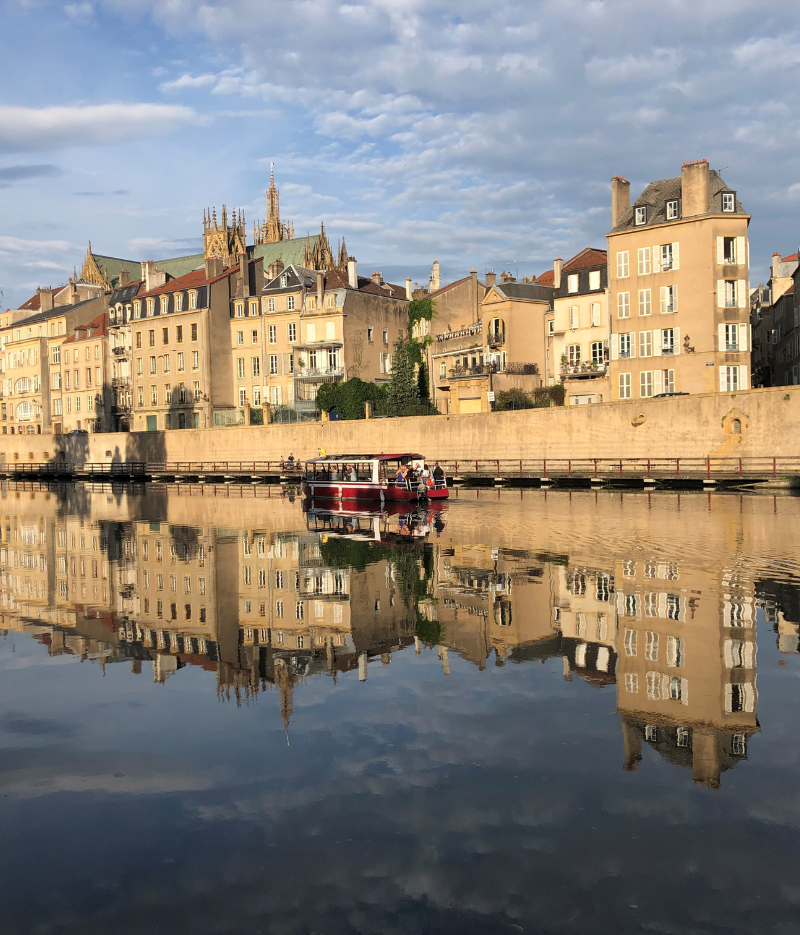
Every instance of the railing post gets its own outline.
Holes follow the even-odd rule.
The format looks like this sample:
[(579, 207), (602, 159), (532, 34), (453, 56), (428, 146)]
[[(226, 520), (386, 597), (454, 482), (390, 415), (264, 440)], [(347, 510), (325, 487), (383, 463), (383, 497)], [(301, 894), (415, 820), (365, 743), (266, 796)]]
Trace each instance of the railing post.
[(676, 459), (676, 476), (680, 478), (680, 459)]
[(651, 463), (649, 457), (647, 460), (647, 477), (650, 478), (651, 476)]
[(597, 459), (594, 459), (593, 464), (594, 462), (594, 476), (596, 479), (598, 475), (597, 472)]
[(569, 459), (568, 462), (568, 477), (571, 477), (572, 475), (571, 464), (571, 459)]
[(710, 461), (710, 457), (707, 457), (707, 478), (710, 479), (711, 477)]
[(547, 477), (547, 462), (545, 458), (543, 461), (543, 477)]
[(497, 472), (496, 476), (498, 477), (500, 476), (499, 459), (497, 459), (496, 462)]
[(773, 461), (773, 465), (772, 474), (773, 479), (776, 478), (776, 459), (774, 456), (772, 460)]
[(739, 476), (741, 477), (743, 473), (742, 460), (741, 456), (738, 460), (739, 470)]
[(521, 477), (523, 472), (522, 459), (520, 459), (519, 464), (519, 471)]
[(620, 459), (619, 462), (619, 472), (621, 476), (623, 473), (623, 466), (622, 459)]

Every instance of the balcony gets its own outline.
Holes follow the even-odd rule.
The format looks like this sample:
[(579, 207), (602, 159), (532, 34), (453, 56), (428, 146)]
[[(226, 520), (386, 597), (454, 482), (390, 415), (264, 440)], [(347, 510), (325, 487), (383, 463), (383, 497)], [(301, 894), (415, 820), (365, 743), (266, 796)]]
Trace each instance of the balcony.
[(594, 362), (588, 363), (565, 363), (561, 365), (561, 377), (566, 380), (577, 379), (590, 379), (603, 376), (607, 373), (608, 366), (607, 362)]
[(111, 349), (113, 354), (118, 357), (124, 357), (128, 356), (132, 349), (122, 346), (118, 346)]
[(327, 382), (336, 382), (344, 377), (344, 367), (327, 367), (319, 368), (298, 368), (294, 375), (295, 381), (324, 383)]
[(131, 382), (130, 377), (113, 377), (111, 381), (112, 387), (117, 388), (126, 388), (130, 386)]
[(534, 363), (508, 362), (504, 366), (496, 363), (481, 364), (465, 367), (461, 365), (457, 365), (450, 369), (449, 374), (450, 379), (468, 378), (493, 374), (505, 373), (511, 375), (535, 375), (539, 374), (538, 364)]
[(487, 345), (492, 348), (499, 347), (505, 343), (505, 335), (496, 333), (494, 334), (490, 334), (487, 339)]

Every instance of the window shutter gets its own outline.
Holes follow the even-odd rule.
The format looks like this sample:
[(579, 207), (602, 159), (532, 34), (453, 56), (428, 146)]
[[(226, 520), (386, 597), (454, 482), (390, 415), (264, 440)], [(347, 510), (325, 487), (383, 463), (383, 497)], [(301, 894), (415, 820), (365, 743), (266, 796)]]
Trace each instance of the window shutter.
[(610, 338), (611, 356), (611, 360), (619, 360), (619, 338), (618, 334), (611, 334)]
[(678, 271), (679, 267), (679, 243), (675, 241), (672, 245), (673, 265), (673, 269)]
[(288, 353), (285, 353), (282, 355), (283, 359), (283, 372), (287, 374), (289, 373), (288, 357), (289, 357)]
[(660, 312), (664, 313), (669, 302), (669, 294), (668, 287), (664, 286), (660, 286)]
[(739, 365), (739, 390), (748, 390), (748, 369), (746, 365)]
[(725, 280), (717, 280), (717, 294), (718, 308), (725, 308)]
[(655, 329), (653, 332), (653, 356), (661, 356), (662, 352), (662, 329)]
[(652, 269), (653, 273), (659, 272), (661, 269), (661, 250), (660, 245), (657, 245), (652, 248), (652, 256), (653, 260), (652, 265)]
[(282, 355), (276, 355), (277, 357), (277, 375), (282, 375)]
[(727, 388), (726, 367), (720, 365), (719, 370), (719, 388), (720, 392), (726, 392)]
[(680, 680), (681, 686), (681, 703), (684, 705), (688, 705), (688, 679), (682, 677)]
[(636, 342), (637, 336), (636, 332), (631, 332), (630, 339), (630, 358), (636, 358)]
[(663, 392), (663, 375), (662, 370), (658, 369), (654, 371), (654, 395), (657, 395)]
[(725, 334), (725, 323), (718, 324), (718, 352), (724, 352), (726, 347)]
[(677, 313), (678, 309), (678, 286), (673, 284), (672, 289), (672, 298), (673, 312)]
[(747, 286), (747, 280), (737, 280), (737, 303), (739, 308), (746, 308), (748, 303)]
[(673, 353), (678, 356), (681, 352), (681, 347), (680, 328), (673, 328), (674, 338), (674, 348)]
[(747, 258), (746, 254), (747, 246), (745, 237), (736, 237), (736, 256), (737, 264), (747, 266)]
[(716, 238), (717, 242), (717, 264), (720, 266), (724, 265), (724, 237), (719, 236)]
[(748, 351), (748, 323), (739, 323), (739, 351)]
[(744, 667), (750, 669), (754, 667), (755, 659), (755, 644), (750, 642), (744, 642), (743, 649), (743, 659)]

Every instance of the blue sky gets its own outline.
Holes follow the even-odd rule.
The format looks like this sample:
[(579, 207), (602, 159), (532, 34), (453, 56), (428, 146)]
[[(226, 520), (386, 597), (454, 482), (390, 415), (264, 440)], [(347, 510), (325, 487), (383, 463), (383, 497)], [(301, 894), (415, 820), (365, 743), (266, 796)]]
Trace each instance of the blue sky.
[(0, 1), (0, 51), (6, 72), (0, 95), (0, 287), (6, 307), (20, 303), (39, 285), (58, 284), (81, 262), (89, 238), (98, 252), (134, 258), (177, 255), (200, 248), (202, 209), (212, 204), (244, 207), (249, 223), (263, 216), (270, 161), (275, 161), (284, 214), (301, 234), (324, 220), (334, 242), (342, 234), (363, 270), (381, 269), (389, 279), (424, 279), (437, 256), (446, 282), (476, 268), (537, 273), (588, 245), (603, 246), (609, 218), (609, 178), (617, 172), (629, 178), (636, 194), (651, 180), (677, 174), (684, 160), (708, 157), (751, 212), (752, 282), (764, 279), (771, 252), (794, 253), (800, 240), (800, 111), (796, 91), (800, 70), (800, 37), (796, 3), (747, 0), (553, 0), (351, 0), (98, 0), (65, 4), (43, 0)]

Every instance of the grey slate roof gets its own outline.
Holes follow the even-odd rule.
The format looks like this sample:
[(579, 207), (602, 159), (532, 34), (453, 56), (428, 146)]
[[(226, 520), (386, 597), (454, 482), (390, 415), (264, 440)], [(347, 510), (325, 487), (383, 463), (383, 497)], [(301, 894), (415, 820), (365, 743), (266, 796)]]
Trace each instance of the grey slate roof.
[[(682, 195), (681, 177), (679, 176), (650, 183), (631, 207), (622, 213), (613, 231), (641, 228), (666, 223), (666, 202), (676, 200), (681, 201)], [(707, 213), (711, 215), (723, 215), (721, 193), (732, 191), (716, 170), (709, 169), (709, 203)], [(647, 224), (643, 225), (634, 225), (634, 209), (641, 206), (649, 206), (652, 210), (648, 214)], [(741, 215), (747, 213), (736, 196), (734, 212), (725, 212), (725, 214)]]
[(507, 282), (505, 283), (496, 283), (494, 288), (509, 299), (513, 299), (517, 298), (522, 299), (543, 301), (550, 303), (555, 291), (552, 287), (542, 285), (538, 283), (515, 283)]
[(55, 306), (51, 309), (37, 313), (33, 315), (15, 322), (10, 327), (14, 328), (28, 326), (46, 321), (54, 317), (58, 317), (68, 312), (86, 305), (90, 303), (98, 301), (98, 297), (94, 297), (69, 305), (65, 305)]

